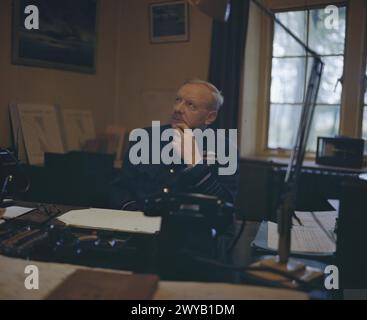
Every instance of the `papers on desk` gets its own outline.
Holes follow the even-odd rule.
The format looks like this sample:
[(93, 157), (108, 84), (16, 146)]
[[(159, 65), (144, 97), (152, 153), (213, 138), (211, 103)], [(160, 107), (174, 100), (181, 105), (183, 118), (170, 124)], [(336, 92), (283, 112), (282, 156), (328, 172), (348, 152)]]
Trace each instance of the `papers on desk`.
[(328, 199), (329, 204), (338, 212), (339, 212), (340, 200), (336, 199)]
[(1, 212), (0, 214), (0, 218), (5, 219), (3, 220), (13, 219), (22, 215), (29, 212), (34, 210), (34, 208), (29, 208), (16, 206), (12, 206), (10, 207), (4, 208), (4, 212)]
[[(293, 226), (291, 232), (291, 252), (296, 253), (310, 253), (308, 254), (316, 253), (320, 254), (321, 253), (331, 253), (335, 252), (336, 247), (334, 242), (319, 228), (300, 226)], [(278, 237), (277, 224), (272, 222), (268, 222), (268, 247), (273, 250), (277, 250), (278, 246)]]
[[(337, 215), (337, 211), (332, 211), (330, 212), (315, 212), (314, 214), (318, 221), (317, 223), (313, 218), (311, 212), (296, 212), (297, 217), (300, 219), (303, 225), (299, 225), (294, 219), (291, 234), (291, 253), (309, 256), (310, 255), (331, 255), (336, 251), (335, 236), (333, 232)], [(255, 239), (252, 244), (256, 247), (267, 250), (273, 251), (277, 251), (278, 247), (278, 241), (279, 237), (276, 223), (264, 221), (261, 225)], [(322, 229), (319, 224), (319, 222), (322, 226)]]
[[(325, 211), (321, 212), (315, 212), (314, 214), (317, 220), (321, 223), (324, 228), (330, 232), (334, 230), (335, 226), (336, 219), (338, 215), (339, 214), (335, 211)], [(320, 228), (320, 227), (316, 220), (315, 220), (310, 212), (305, 212), (295, 211), (296, 216), (301, 220), (302, 224), (304, 227), (313, 228)], [(296, 226), (300, 226), (298, 222), (294, 219), (293, 220), (293, 225)]]
[(90, 208), (91, 209), (73, 210), (68, 212), (56, 218), (67, 225), (84, 228), (100, 229), (117, 231), (152, 234), (160, 230), (161, 221), (161, 217), (150, 217), (144, 216), (143, 212), (135, 211), (114, 210)]

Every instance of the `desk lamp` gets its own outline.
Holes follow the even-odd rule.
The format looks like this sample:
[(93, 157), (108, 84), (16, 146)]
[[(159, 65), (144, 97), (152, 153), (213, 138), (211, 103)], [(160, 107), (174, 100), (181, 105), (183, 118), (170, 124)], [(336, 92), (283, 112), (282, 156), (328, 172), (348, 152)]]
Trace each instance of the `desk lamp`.
[[(312, 57), (313, 62), (306, 93), (303, 103), (301, 116), (297, 133), (293, 149), (290, 158), (285, 177), (283, 189), (281, 193), (280, 202), (277, 208), (278, 226), (279, 239), (278, 246), (278, 256), (274, 257), (266, 258), (257, 262), (254, 266), (264, 267), (274, 269), (283, 273), (288, 273), (298, 278), (303, 281), (311, 281), (322, 276), (322, 271), (308, 267), (290, 257), (292, 218), (294, 214), (296, 199), (297, 189), (300, 179), (300, 174), (306, 150), (306, 146), (318, 94), (324, 64), (319, 55), (305, 44), (290, 30), (278, 19), (274, 13), (257, 0), (251, 1), (263, 12), (267, 15), (298, 43)], [(211, 17), (218, 20), (227, 21), (230, 4), (230, 0), (218, 0), (209, 2), (222, 4), (215, 7), (222, 8), (222, 14), (217, 14)], [(283, 278), (264, 271), (249, 271), (251, 275), (269, 280), (275, 281)], [(205, 1), (190, 1), (191, 4), (197, 6), (200, 10), (203, 6), (203, 13), (209, 13)], [(291, 282), (288, 286), (295, 286)], [(224, 8), (226, 8), (226, 14), (224, 14)]]

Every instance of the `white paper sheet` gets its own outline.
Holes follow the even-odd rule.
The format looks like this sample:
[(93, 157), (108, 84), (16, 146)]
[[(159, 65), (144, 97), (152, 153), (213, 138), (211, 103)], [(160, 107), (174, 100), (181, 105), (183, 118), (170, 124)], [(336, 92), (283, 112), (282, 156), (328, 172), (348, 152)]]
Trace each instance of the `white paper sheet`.
[[(334, 230), (337, 216), (337, 212), (335, 211), (323, 211), (321, 212), (314, 212), (315, 215), (320, 222), (323, 226), (326, 229), (330, 231)], [(319, 227), (319, 226), (315, 220), (312, 216), (310, 212), (308, 212), (294, 211), (297, 216), (301, 221), (304, 227), (320, 228)], [(298, 222), (294, 219), (293, 224), (297, 226)]]
[[(297, 226), (293, 226), (291, 233), (291, 252), (310, 253), (331, 253), (335, 252), (336, 248), (335, 243), (331, 241), (327, 235), (319, 228)], [(268, 246), (270, 249), (277, 250), (278, 246), (278, 237), (277, 224), (272, 222), (268, 222)]]
[(160, 230), (161, 221), (161, 217), (150, 217), (144, 216), (143, 212), (135, 211), (114, 210), (90, 208), (91, 209), (73, 210), (66, 213), (57, 218), (59, 220), (63, 222), (67, 225), (70, 225), (78, 227), (100, 229), (129, 232), (144, 233), (152, 234)]
[(12, 206), (10, 207), (4, 208), (5, 210), (1, 218), (6, 220), (15, 218), (31, 211), (35, 209), (33, 208), (29, 208), (16, 206)]
[(340, 202), (338, 199), (329, 199), (328, 201), (331, 206), (338, 212), (339, 212)]

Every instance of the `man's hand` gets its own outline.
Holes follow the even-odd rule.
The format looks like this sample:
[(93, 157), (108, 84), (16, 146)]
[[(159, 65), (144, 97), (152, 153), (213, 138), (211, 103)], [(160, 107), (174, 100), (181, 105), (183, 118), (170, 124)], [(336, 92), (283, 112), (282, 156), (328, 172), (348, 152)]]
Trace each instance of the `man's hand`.
[(181, 157), (184, 161), (184, 163), (190, 166), (193, 166), (201, 162), (202, 158), (197, 145), (195, 138), (191, 129), (184, 123), (178, 123), (174, 126), (176, 134), (173, 140), (173, 145), (175, 150)]

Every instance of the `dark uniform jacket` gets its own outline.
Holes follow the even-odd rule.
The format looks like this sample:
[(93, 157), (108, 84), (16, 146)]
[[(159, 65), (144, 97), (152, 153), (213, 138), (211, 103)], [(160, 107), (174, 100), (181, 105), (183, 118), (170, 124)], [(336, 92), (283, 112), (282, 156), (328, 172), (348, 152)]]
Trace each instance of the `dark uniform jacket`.
[[(198, 193), (216, 196), (221, 199), (228, 202), (235, 203), (238, 189), (238, 165), (235, 174), (231, 175), (218, 175), (218, 169), (220, 165), (216, 162), (215, 164), (198, 164), (193, 167), (189, 167), (185, 164), (173, 164), (167, 165), (163, 163), (159, 164), (132, 164), (129, 159), (129, 153), (131, 146), (137, 142), (132, 142), (129, 147), (124, 158), (123, 166), (118, 177), (112, 183), (111, 188), (110, 207), (115, 209), (138, 210), (142, 210), (145, 197), (161, 193), (165, 187), (174, 192), (183, 192)], [(152, 128), (146, 128), (151, 139), (152, 133)], [(161, 151), (164, 146), (170, 142), (161, 142)], [(226, 151), (230, 142), (225, 138)], [(171, 126), (161, 126), (161, 132)], [(207, 149), (204, 143), (204, 160)]]

